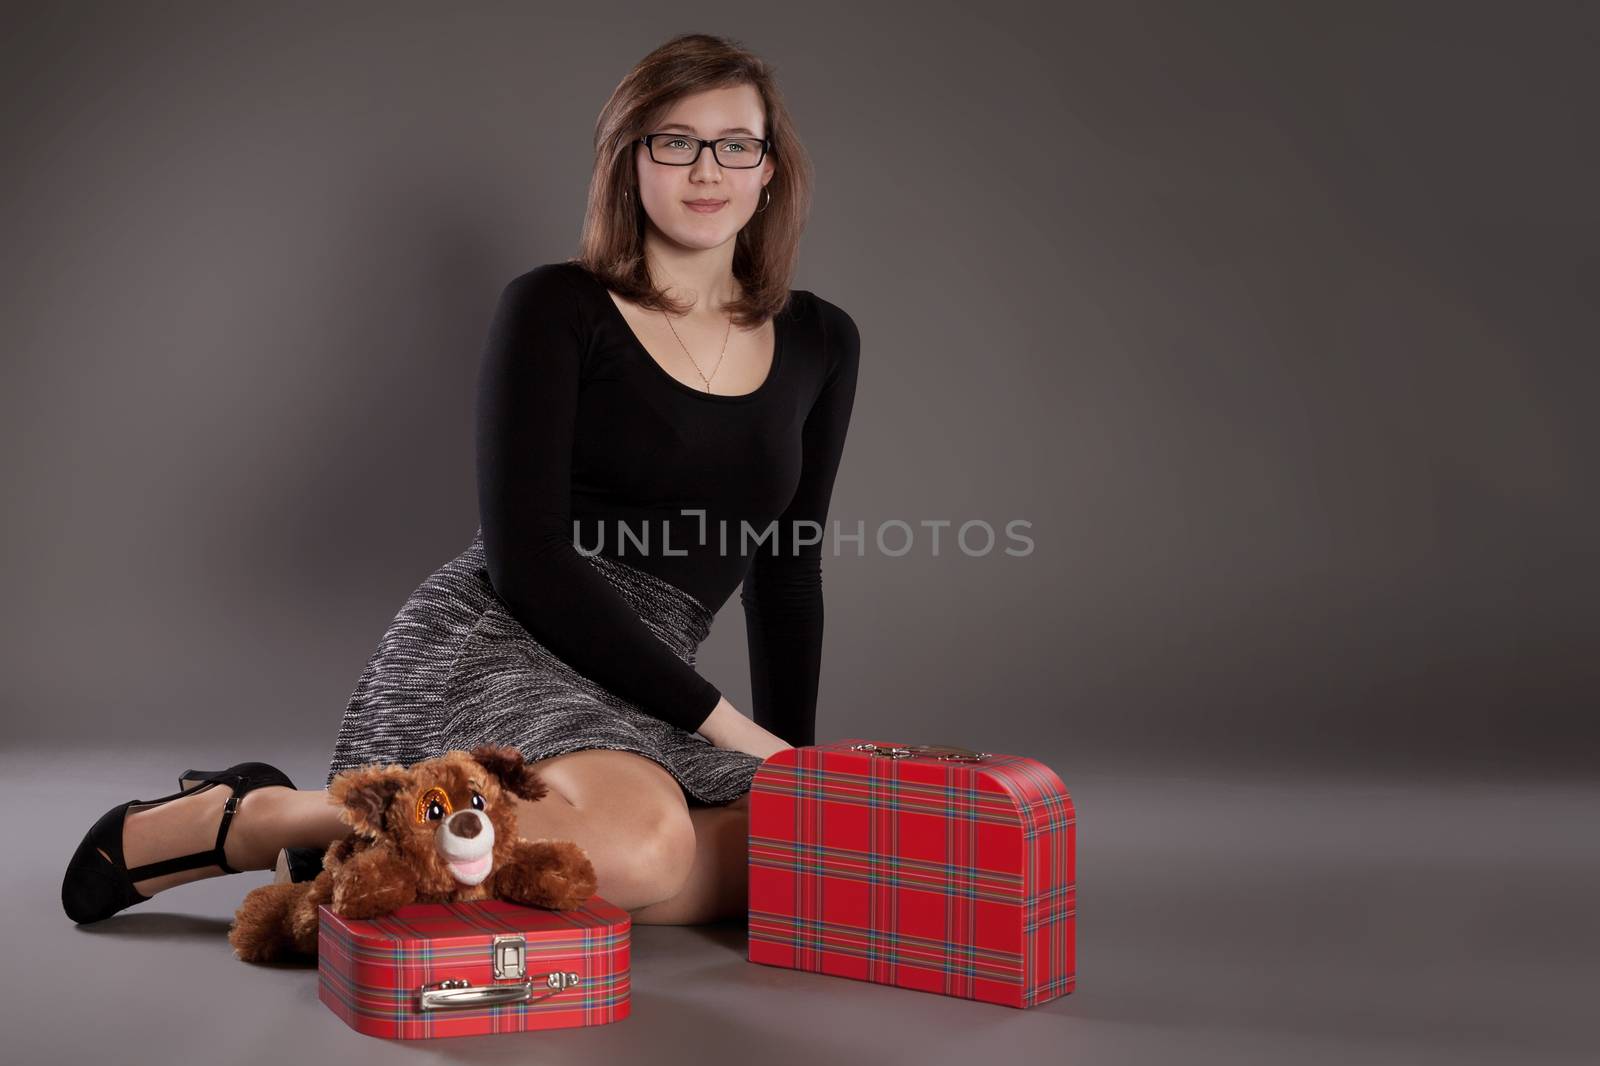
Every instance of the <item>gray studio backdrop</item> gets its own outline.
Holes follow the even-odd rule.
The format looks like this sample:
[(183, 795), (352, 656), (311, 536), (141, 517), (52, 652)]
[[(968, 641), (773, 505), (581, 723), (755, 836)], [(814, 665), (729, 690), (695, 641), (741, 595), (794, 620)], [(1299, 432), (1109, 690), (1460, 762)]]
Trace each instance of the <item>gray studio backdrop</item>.
[[(0, 48), (4, 227), (5, 727), (7, 744), (77, 745), (157, 740), (249, 758), (268, 739), (329, 746), (350, 689), (383, 628), (414, 585), (466, 545), (476, 525), (470, 418), (477, 359), (498, 289), (518, 272), (575, 251), (597, 111), (628, 66), (673, 32), (729, 32), (774, 61), (819, 172), (799, 284), (847, 308), (864, 338), (860, 391), (831, 517), (868, 541), (824, 562), (828, 628), (818, 734), (974, 745), (1074, 765), (1121, 756), (1428, 769), (1577, 769), (1596, 738), (1593, 453), (1579, 433), (1594, 399), (1596, 241), (1593, 37), (1552, 23), (1559, 5), (920, 4), (915, 12), (822, 4), (648, 12), (627, 20), (565, 4), (345, 4), (302, 7), (183, 4), (12, 8)], [(700, 667), (748, 711), (743, 621), (737, 595), (722, 610)], [(952, 532), (975, 520), (998, 532), (994, 550), (964, 554)], [(1011, 521), (1025, 521), (1030, 554), (1006, 554)], [(936, 555), (926, 522), (948, 520)]]

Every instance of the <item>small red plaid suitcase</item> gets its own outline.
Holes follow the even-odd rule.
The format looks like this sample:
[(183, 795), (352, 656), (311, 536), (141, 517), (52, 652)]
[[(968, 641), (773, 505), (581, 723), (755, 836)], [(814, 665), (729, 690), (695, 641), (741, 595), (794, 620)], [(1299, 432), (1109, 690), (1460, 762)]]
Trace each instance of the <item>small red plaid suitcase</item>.
[(630, 914), (595, 895), (577, 910), (557, 911), (492, 899), (462, 903), (413, 903), (385, 917), (361, 920), (341, 918), (325, 905), (321, 907), (318, 946), (319, 998), (352, 1028), (369, 1035), (402, 1040), (512, 1032), (606, 1024), (630, 1015)]
[(1076, 814), (1067, 791), (1054, 771), (1034, 759), (935, 746), (902, 746), (852, 739), (778, 751), (755, 774), (749, 808), (748, 961), (1019, 1007), (1038, 1006), (1075, 988)]

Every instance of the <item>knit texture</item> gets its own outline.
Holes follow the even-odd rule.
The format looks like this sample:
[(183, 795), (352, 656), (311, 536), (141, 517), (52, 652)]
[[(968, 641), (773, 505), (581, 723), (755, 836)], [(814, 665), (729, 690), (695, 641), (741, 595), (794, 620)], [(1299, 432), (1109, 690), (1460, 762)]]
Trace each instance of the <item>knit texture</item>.
[[(673, 775), (690, 799), (706, 805), (726, 804), (749, 791), (761, 758), (715, 745), (657, 717), (584, 677), (535, 639), (511, 616), (489, 582), (480, 527), (468, 548), (434, 572), (410, 595), (384, 633), (355, 686), (343, 716), (327, 777), (368, 763), (410, 764), (448, 751), (488, 743), (516, 746), (530, 762), (588, 748), (627, 751), (652, 759)], [(595, 554), (585, 558), (615, 587), (652, 633), (692, 667), (700, 644), (709, 633), (715, 616), (704, 604), (672, 584), (613, 558)]]

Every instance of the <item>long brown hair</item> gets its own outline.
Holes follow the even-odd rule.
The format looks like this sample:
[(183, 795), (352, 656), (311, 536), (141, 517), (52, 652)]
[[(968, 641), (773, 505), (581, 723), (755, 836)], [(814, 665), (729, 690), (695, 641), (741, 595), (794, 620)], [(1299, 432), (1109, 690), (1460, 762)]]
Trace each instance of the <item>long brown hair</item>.
[(758, 325), (784, 307), (795, 269), (799, 242), (809, 211), (813, 182), (812, 166), (775, 82), (771, 65), (730, 39), (708, 34), (679, 34), (645, 56), (619, 83), (597, 117), (594, 141), (595, 156), (578, 256), (568, 260), (586, 268), (609, 288), (645, 308), (684, 313), (689, 303), (672, 301), (651, 282), (644, 257), (645, 214), (637, 191), (635, 145), (682, 95), (746, 83), (756, 88), (764, 104), (774, 172), (766, 187), (771, 199), (737, 234), (732, 268), (744, 294), (726, 308), (742, 329)]

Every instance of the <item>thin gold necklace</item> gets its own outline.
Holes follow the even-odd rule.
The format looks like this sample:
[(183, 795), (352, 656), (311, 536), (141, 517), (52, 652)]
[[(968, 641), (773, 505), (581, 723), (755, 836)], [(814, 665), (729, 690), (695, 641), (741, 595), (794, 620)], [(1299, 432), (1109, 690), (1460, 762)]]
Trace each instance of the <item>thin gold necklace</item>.
[[(670, 316), (669, 317), (663, 309), (662, 313), (674, 335), (679, 342), (685, 353), (705, 383), (705, 390), (709, 395), (711, 391), (710, 378), (701, 369), (699, 365), (682, 341), (672, 324)], [(716, 366), (712, 372), (712, 377), (720, 367), (720, 363), (725, 355), (726, 345), (731, 334), (731, 314), (728, 318), (728, 326)]]

